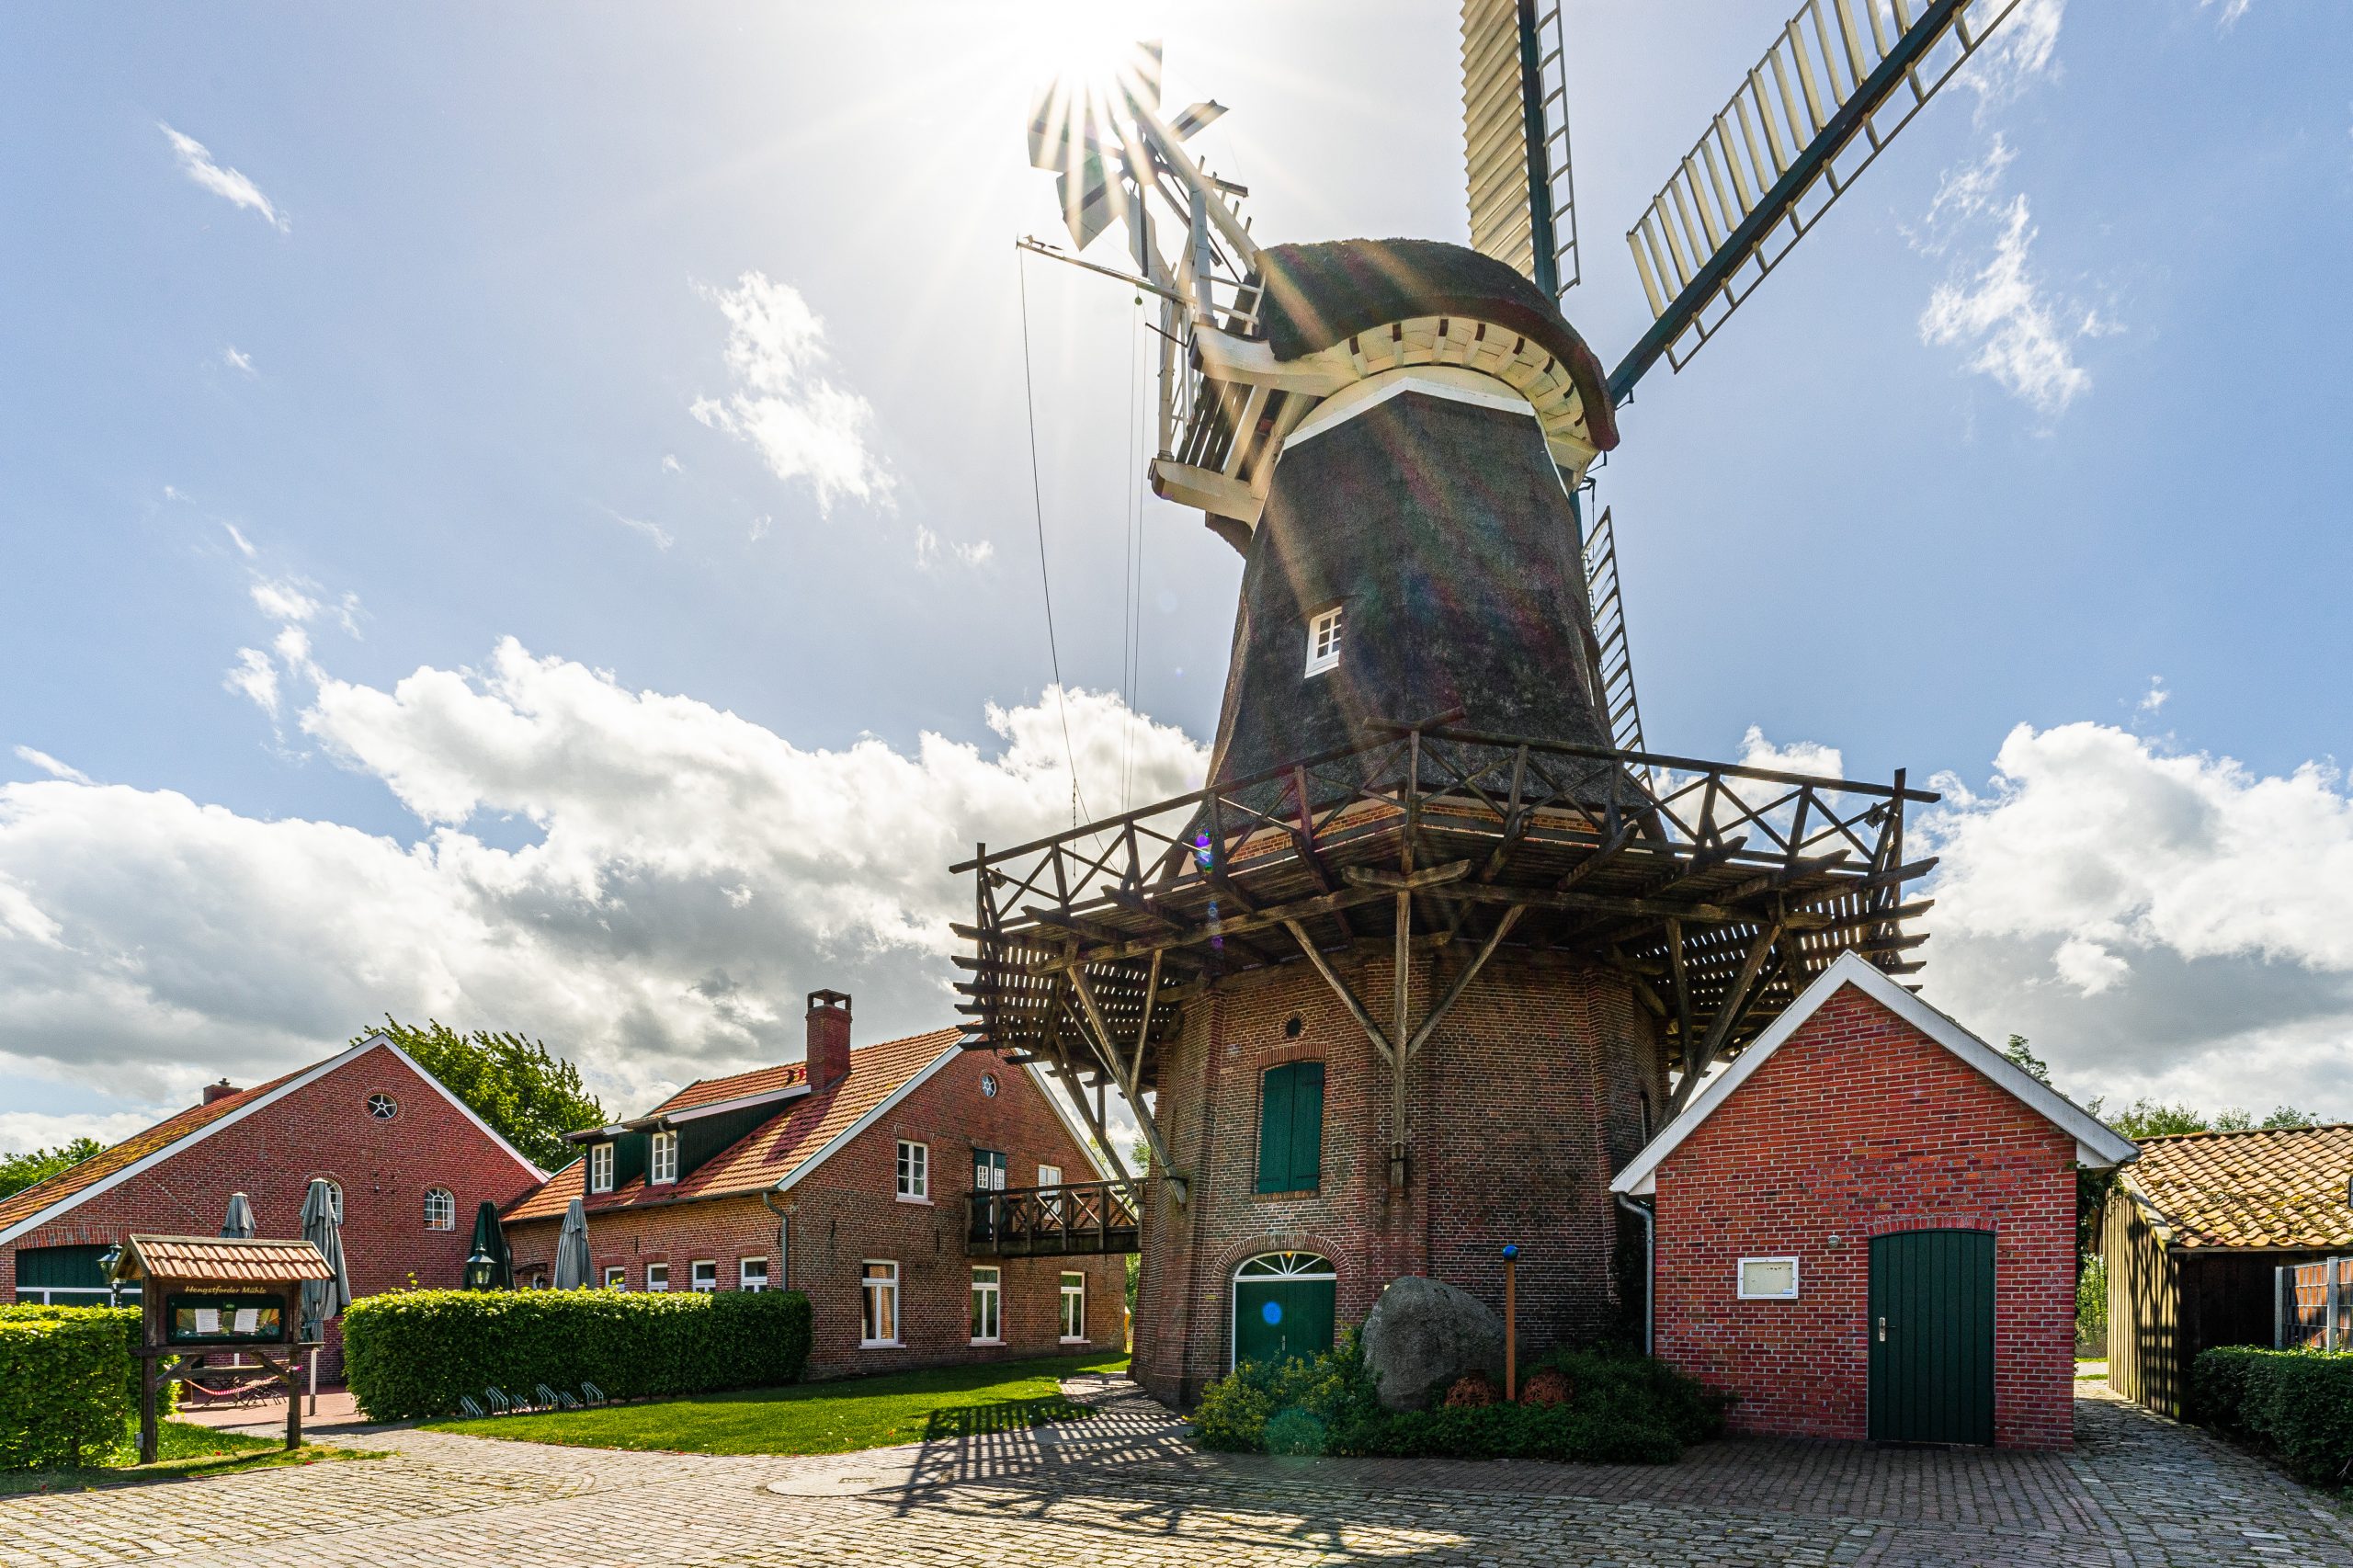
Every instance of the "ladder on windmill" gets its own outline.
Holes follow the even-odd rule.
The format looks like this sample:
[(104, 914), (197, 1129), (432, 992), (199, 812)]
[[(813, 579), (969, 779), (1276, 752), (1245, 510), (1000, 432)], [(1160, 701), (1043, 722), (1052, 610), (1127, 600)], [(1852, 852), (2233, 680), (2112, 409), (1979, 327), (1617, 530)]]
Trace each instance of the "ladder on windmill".
[(1636, 688), (1632, 673), (1615, 551), (1611, 511), (1605, 506), (1586, 540), (1584, 560), (1602, 692), (1614, 747), (1623, 751), (1645, 751)]

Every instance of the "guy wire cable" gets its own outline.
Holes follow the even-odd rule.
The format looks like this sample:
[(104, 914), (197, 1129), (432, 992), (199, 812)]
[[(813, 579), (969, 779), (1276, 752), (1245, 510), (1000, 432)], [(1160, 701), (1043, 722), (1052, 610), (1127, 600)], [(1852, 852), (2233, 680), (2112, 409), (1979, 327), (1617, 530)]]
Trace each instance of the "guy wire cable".
[(1033, 506), (1051, 668), (1072, 789), (1073, 827), (1077, 827), (1084, 804), (1067, 718), (1066, 701), (1059, 665), (1042, 514), (1042, 497), (1037, 449), (1029, 326), (1027, 308), (1025, 253), (1017, 246), (1017, 275), (1019, 301), (1029, 452), (1032, 481)]

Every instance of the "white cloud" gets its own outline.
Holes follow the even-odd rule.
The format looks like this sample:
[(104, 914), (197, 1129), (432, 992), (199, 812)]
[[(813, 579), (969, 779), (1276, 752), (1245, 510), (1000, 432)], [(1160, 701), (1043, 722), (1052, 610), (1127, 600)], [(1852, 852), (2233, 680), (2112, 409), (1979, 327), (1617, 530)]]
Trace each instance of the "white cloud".
[(14, 747), (14, 754), (21, 760), (41, 770), (53, 778), (81, 784), (89, 784), (95, 782), (87, 775), (47, 753), (29, 746), (20, 744)]
[(2232, 28), (2251, 7), (2252, 0), (2200, 0), (2200, 9), (2220, 8), (2219, 24), (2224, 30)]
[(249, 647), (238, 650), (238, 662), (224, 676), (224, 688), (251, 699), (274, 720), (280, 712), (280, 698), (277, 670), (267, 653)]
[(683, 469), (675, 454), (665, 454), (661, 460), (660, 468), (663, 472), (670, 473), (681, 473)]
[(223, 347), (222, 359), (224, 364), (250, 377), (256, 376), (257, 372), (249, 355), (231, 345)]
[[(256, 556), (257, 551), (235, 525), (224, 520), (221, 524), (243, 556), (249, 560)], [(167, 485), (166, 494), (173, 494)]]
[(993, 559), (995, 551), (993, 541), (984, 540), (972, 542), (959, 542), (953, 546), (954, 552), (962, 562), (969, 567), (977, 567)]
[(603, 508), (612, 519), (625, 527), (644, 536), (660, 551), (667, 551), (675, 544), (675, 538), (668, 530), (658, 523), (628, 516), (611, 508)]
[(717, 306), (730, 326), (724, 358), (735, 384), (725, 398), (698, 397), (688, 407), (696, 420), (751, 443), (779, 479), (808, 481), (824, 513), (843, 494), (871, 502), (888, 502), (893, 481), (870, 446), (874, 418), (867, 400), (833, 381), (823, 322), (797, 290), (756, 271), (744, 273), (730, 290), (698, 286), (698, 292)]
[(2172, 694), (2165, 687), (2162, 676), (2152, 676), (2149, 687), (2136, 705), (2136, 712), (2154, 719), (2159, 715)]
[(772, 515), (763, 514), (752, 519), (748, 531), (750, 540), (756, 542), (766, 537), (773, 526)]
[(241, 208), (252, 210), (282, 233), (288, 231), (290, 223), (250, 178), (236, 169), (221, 167), (204, 145), (165, 122), (158, 122), (177, 155), (182, 169), (194, 183)]
[(79, 1137), (92, 1137), (102, 1144), (112, 1144), (141, 1131), (183, 1106), (160, 1104), (143, 1109), (109, 1113), (84, 1114), (0, 1111), (0, 1153), (28, 1153), (37, 1149), (63, 1147)]
[(249, 585), (249, 594), (257, 608), (272, 619), (283, 622), (305, 622), (316, 616), (324, 607), (313, 594), (317, 585), (301, 577), (269, 578), (257, 575)]
[(2004, 742), (1984, 792), (1941, 778), (1949, 801), (1919, 818), (1919, 835), (1944, 858), (1933, 883), (1926, 993), (1989, 1037), (2025, 1032), (2077, 1094), (2183, 1096), (2205, 1106), (2293, 1104), (2353, 1118), (2353, 798), (2335, 768), (2314, 762), (2280, 776), (2260, 776), (2227, 757), (2176, 754), (2116, 726), (2080, 722), (2040, 731), (2020, 725)]
[[(1012, 843), (1067, 825), (1072, 788), (1053, 697), (986, 715), (997, 739), (989, 750), (927, 733), (904, 752), (871, 739), (840, 750), (805, 750), (756, 723), (685, 697), (626, 689), (608, 676), (503, 642), (481, 670), (420, 669), (386, 689), (347, 682), (312, 665), (300, 626), (286, 627), (280, 697), (324, 753), (383, 785), (424, 825), (415, 845), (329, 822), (256, 819), (174, 792), (48, 780), (0, 785), (0, 1069), (103, 1083), (142, 1101), (184, 1097), (222, 1073), (242, 1083), (317, 1057), (384, 1013), (535, 1033), (574, 1057), (617, 1108), (640, 1108), (665, 1084), (798, 1054), (801, 994), (824, 984), (853, 991), (863, 1040), (951, 1021), (949, 921), (969, 916), (971, 885), (945, 869), (978, 839)], [(1199, 782), (1206, 758), (1179, 731), (1129, 717), (1116, 697), (1073, 691), (1066, 699), (1081, 778), (1090, 799), (1118, 799), (1124, 745), (1132, 744), (1136, 798), (1178, 793)], [(515, 847), (500, 824), (524, 824), (530, 841)]]
[(2066, 0), (2022, 0), (2003, 21), (1990, 41), (1972, 59), (1961, 79), (1980, 95), (1978, 114), (1981, 120), (1992, 110), (2015, 100), (2039, 81), (2056, 73), (2054, 61)]

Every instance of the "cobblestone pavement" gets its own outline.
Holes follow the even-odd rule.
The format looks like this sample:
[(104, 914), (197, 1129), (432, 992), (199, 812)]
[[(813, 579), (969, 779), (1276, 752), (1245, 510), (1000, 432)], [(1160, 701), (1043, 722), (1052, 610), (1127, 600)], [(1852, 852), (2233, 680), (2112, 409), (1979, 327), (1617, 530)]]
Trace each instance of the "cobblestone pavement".
[(0, 1499), (0, 1565), (97, 1565), (175, 1559), (174, 1568), (219, 1563), (249, 1568), (557, 1568), (733, 1563), (1220, 1564), (1398, 1563), (2095, 1565), (2353, 1564), (2353, 1517), (2251, 1459), (2113, 1397), (2101, 1383), (2078, 1384), (2078, 1449), (2066, 1455), (1915, 1451), (1757, 1440), (1711, 1443), (1675, 1466), (1654, 1468), (1457, 1461), (1237, 1459), (1196, 1453), (1164, 1411), (1123, 1384), (1075, 1389), (1105, 1414), (1059, 1427), (964, 1434), (907, 1448), (806, 1460), (618, 1452), (391, 1430), (337, 1439), (392, 1450), (392, 1458), (69, 1495)]

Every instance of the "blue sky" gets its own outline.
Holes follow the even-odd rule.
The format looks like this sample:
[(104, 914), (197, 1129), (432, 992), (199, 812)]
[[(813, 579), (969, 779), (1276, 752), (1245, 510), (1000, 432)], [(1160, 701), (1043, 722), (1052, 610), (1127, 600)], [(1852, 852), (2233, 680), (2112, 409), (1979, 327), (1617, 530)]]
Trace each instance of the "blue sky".
[[(545, 1035), (625, 1107), (679, 1079), (794, 1054), (801, 991), (845, 985), (869, 1038), (945, 1019), (950, 854), (1068, 814), (1040, 597), (1014, 235), (1056, 228), (1050, 179), (1026, 166), (1020, 122), (1051, 6), (13, 8), (0, 29), (0, 1146), (125, 1124), (224, 1074), (242, 1081), (313, 1058), (383, 1011)], [(2353, 242), (2353, 11), (2286, 0), (2029, 1), (1978, 84), (1949, 88), (1686, 373), (1646, 380), (1599, 488), (1617, 517), (1637, 672), (1654, 745), (1955, 779), (1927, 993), (1983, 1032), (2029, 1031), (2075, 1091), (2353, 1108), (2353, 811), (2334, 768), (2348, 722), (2352, 316), (2341, 283)], [(1139, 496), (1129, 419), (1135, 308), (1120, 286), (1033, 261), (1026, 273), (1046, 548), (1091, 801), (1188, 785), (1212, 724), (1240, 561), (1191, 515)], [(1454, 7), (1427, 4), (1135, 6), (1136, 29), (1166, 38), (1172, 92), (1233, 108), (1202, 141), (1267, 239), (1463, 233)], [(1644, 324), (1620, 233), (1784, 18), (1776, 3), (1701, 0), (1674, 8), (1571, 3), (1575, 165), (1587, 277), (1565, 308), (1608, 360)]]

